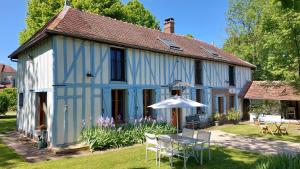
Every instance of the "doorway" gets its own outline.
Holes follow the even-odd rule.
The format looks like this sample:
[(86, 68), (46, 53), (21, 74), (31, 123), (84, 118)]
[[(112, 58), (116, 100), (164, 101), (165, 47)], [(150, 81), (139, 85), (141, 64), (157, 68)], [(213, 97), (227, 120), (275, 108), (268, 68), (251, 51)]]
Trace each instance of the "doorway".
[(111, 91), (112, 103), (112, 116), (116, 124), (117, 123), (125, 123), (125, 90), (121, 90), (117, 89)]
[[(182, 112), (180, 108), (175, 108), (171, 109), (171, 121), (172, 125), (176, 127), (177, 129), (177, 126), (180, 130), (181, 129), (181, 125), (180, 127), (181, 122)], [(181, 95), (181, 91), (179, 90), (172, 90), (171, 92), (172, 96), (178, 95), (179, 96)], [(178, 120), (178, 125), (177, 122), (177, 118)]]
[(47, 93), (45, 92), (41, 92), (37, 94), (38, 96), (39, 101), (38, 106), (38, 113), (37, 122), (38, 126), (36, 127), (41, 127), (39, 126), (44, 125), (47, 127), (47, 112), (46, 114), (47, 110)]
[(223, 100), (224, 102), (223, 97), (219, 97), (217, 98), (218, 100), (218, 112), (221, 113), (219, 114), (224, 113), (224, 105)]
[(156, 119), (156, 115), (154, 114), (154, 110), (151, 108), (147, 106), (149, 106), (153, 104), (154, 96), (153, 98), (154, 94), (153, 90), (149, 89), (144, 89), (143, 92), (143, 117), (146, 118), (144, 117), (149, 117), (153, 119)]

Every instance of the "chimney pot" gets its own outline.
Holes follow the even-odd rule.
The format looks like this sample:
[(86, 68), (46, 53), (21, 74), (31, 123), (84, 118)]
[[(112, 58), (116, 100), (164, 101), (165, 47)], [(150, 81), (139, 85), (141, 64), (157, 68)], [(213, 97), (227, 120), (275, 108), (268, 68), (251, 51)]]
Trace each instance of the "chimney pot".
[(174, 24), (175, 26), (174, 18), (167, 18), (166, 20), (165, 18), (164, 25), (164, 32), (167, 33), (171, 33), (171, 34), (175, 33), (174, 29), (175, 30)]

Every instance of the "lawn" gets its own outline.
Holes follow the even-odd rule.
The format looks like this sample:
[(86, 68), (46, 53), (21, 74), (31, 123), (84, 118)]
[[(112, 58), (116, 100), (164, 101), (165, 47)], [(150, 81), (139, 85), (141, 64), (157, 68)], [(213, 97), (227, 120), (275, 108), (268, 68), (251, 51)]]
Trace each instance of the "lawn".
[[(25, 161), (11, 149), (6, 146), (0, 139), (0, 168), (63, 168), (114, 168), (118, 169), (127, 168), (139, 168), (144, 169), (149, 168), (156, 168), (154, 153), (149, 152), (149, 159), (147, 163), (145, 160), (145, 146), (143, 145), (120, 149), (99, 154), (95, 153), (87, 156), (75, 157), (66, 157), (56, 160), (46, 161), (35, 163), (29, 163)], [(242, 169), (252, 168), (257, 159), (264, 158), (264, 156), (259, 154), (242, 151), (234, 149), (230, 149), (218, 147), (212, 147), (212, 160), (208, 161), (207, 153), (205, 153), (204, 159), (204, 165), (201, 166), (193, 159), (188, 160), (187, 168), (201, 168), (208, 169), (212, 168), (216, 169), (221, 168), (244, 168)], [(15, 129), (15, 117), (11, 113), (8, 117), (0, 119), (0, 133), (4, 133)], [(169, 161), (167, 157), (162, 160), (161, 168), (169, 168)], [(183, 164), (181, 160), (174, 159), (174, 166), (177, 168), (182, 168)]]
[[(261, 131), (259, 127), (254, 125), (251, 123), (243, 123), (241, 124), (236, 125), (230, 124), (228, 124), (220, 126), (216, 126), (209, 128), (211, 129), (215, 129), (230, 133), (246, 136), (257, 137), (261, 137), (266, 138), (270, 140), (280, 140), (293, 142), (300, 143), (300, 125), (294, 124), (289, 124), (288, 131), (289, 134), (287, 135), (283, 135), (281, 136), (279, 135), (263, 134), (259, 132)], [(275, 126), (272, 126), (272, 130), (275, 130)]]
[[(148, 162), (145, 161), (145, 148), (142, 144), (138, 146), (122, 149), (102, 154), (98, 154), (81, 157), (71, 158), (64, 158), (57, 160), (48, 161), (31, 164), (19, 165), (18, 168), (41, 168), (45, 169), (49, 168), (73, 168), (71, 169), (80, 168), (113, 168), (117, 169), (128, 168), (142, 168), (140, 169), (149, 168), (156, 168), (155, 162), (155, 158), (154, 153), (148, 153), (150, 154)], [(187, 168), (203, 168), (208, 169), (212, 168), (216, 169), (220, 168), (224, 169), (229, 168), (233, 169), (244, 168), (242, 169), (252, 168), (253, 163), (259, 158), (263, 157), (262, 155), (241, 151), (233, 149), (228, 149), (217, 147), (212, 148), (212, 160), (208, 161), (207, 153), (205, 153), (205, 159), (203, 167), (196, 163), (194, 159), (191, 159), (188, 161)], [(169, 162), (168, 158), (164, 158), (161, 164), (161, 168), (169, 168)], [(182, 168), (183, 164), (182, 160), (175, 159), (174, 164), (175, 168)]]

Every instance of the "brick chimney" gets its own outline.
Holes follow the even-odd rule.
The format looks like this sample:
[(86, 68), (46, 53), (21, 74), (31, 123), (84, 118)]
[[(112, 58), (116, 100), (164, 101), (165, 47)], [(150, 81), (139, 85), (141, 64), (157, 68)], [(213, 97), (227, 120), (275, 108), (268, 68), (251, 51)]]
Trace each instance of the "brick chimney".
[(167, 33), (175, 33), (174, 28), (175, 30), (174, 25), (175, 25), (174, 18), (167, 18), (166, 20), (165, 18), (164, 25), (164, 32)]

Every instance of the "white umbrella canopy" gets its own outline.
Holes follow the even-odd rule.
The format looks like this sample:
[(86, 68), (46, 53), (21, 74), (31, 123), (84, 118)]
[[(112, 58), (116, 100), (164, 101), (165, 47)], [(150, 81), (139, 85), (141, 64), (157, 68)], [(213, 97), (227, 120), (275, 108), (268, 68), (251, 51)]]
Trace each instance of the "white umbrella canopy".
[(154, 109), (159, 109), (176, 108), (186, 108), (203, 107), (207, 107), (206, 105), (189, 99), (183, 98), (185, 97), (177, 96), (173, 96), (175, 97), (171, 97), (165, 100), (163, 100), (159, 102), (149, 106), (147, 107), (150, 107)]
[[(179, 96), (176, 95), (176, 96), (168, 98), (169, 99), (163, 100), (161, 101), (152, 105), (148, 106), (154, 109), (160, 109), (177, 108), (188, 108), (203, 107), (207, 107), (207, 105), (201, 103)], [(179, 131), (178, 126), (178, 115), (177, 118), (177, 135)], [(176, 113), (178, 113), (177, 111), (176, 109)]]

